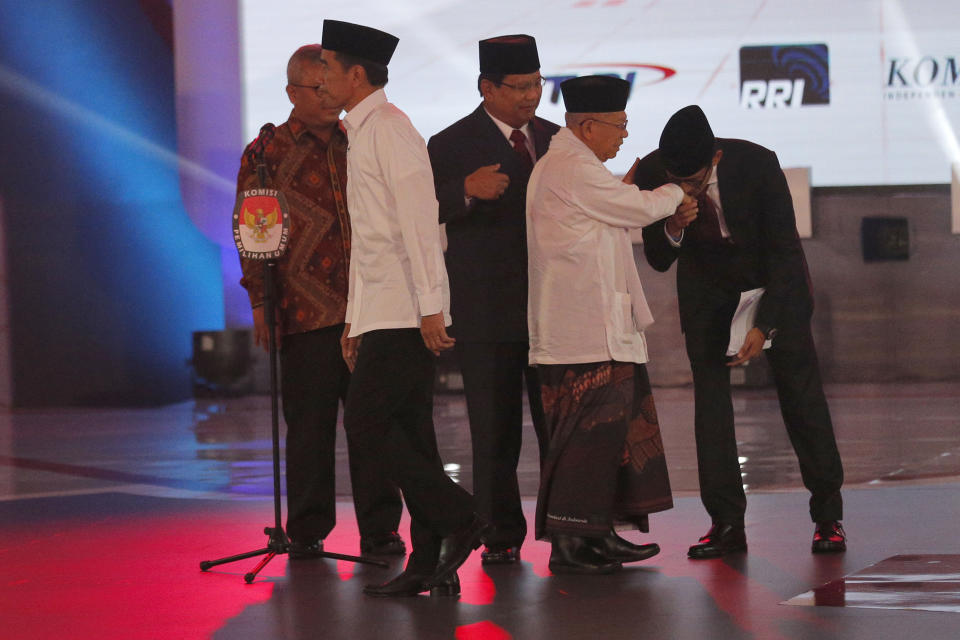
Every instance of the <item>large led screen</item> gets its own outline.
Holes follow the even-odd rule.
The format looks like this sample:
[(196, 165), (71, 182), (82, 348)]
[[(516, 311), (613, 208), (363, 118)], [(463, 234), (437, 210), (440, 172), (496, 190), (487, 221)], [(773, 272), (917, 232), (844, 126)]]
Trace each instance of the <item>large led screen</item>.
[(531, 0), (356, 0), (340, 3), (299, 0), (240, 0), (245, 136), (251, 140), (264, 122), (283, 122), (291, 109), (283, 89), (286, 60), (299, 45), (319, 41), (324, 17), (367, 24), (395, 34), (401, 40), (390, 67), (387, 97), (407, 113), (425, 139), (473, 110), (480, 101), (476, 88), (478, 39), (523, 32), (537, 37), (543, 75), (548, 79), (538, 114), (562, 125), (563, 107), (558, 84), (567, 77), (596, 73), (615, 74), (633, 83), (628, 107), (629, 135), (618, 157), (606, 164), (612, 171), (624, 173), (634, 158), (654, 148), (665, 120), (678, 108), (695, 102), (704, 108), (718, 136), (746, 138), (776, 150), (784, 167), (810, 167), (813, 186), (950, 183), (951, 164), (960, 162), (960, 3), (955, 0), (728, 0), (720, 3), (697, 0), (572, 0), (547, 2)]

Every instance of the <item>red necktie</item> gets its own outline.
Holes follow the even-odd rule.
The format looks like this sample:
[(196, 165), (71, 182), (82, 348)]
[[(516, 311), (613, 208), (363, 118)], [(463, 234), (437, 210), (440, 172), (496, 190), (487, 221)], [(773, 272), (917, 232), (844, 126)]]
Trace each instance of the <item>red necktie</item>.
[(698, 198), (698, 216), (694, 225), (696, 233), (695, 234), (700, 242), (711, 244), (722, 244), (726, 242), (722, 235), (717, 208), (712, 199), (704, 192)]
[(526, 144), (527, 139), (523, 132), (518, 129), (514, 129), (510, 135), (510, 139), (513, 143), (513, 147), (519, 158), (522, 165), (527, 172), (532, 171), (533, 161)]

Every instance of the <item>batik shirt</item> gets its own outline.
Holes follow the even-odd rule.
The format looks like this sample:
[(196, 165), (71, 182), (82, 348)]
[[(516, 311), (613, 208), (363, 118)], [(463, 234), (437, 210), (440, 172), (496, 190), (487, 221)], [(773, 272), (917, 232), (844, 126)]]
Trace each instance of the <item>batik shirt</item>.
[[(283, 192), (290, 210), (290, 233), (286, 253), (278, 260), (276, 277), (280, 326), (283, 334), (294, 334), (343, 323), (346, 309), (350, 247), (350, 227), (345, 198), (346, 168), (346, 137), (340, 129), (335, 130), (328, 145), (312, 134), (301, 121), (291, 115), (287, 122), (277, 127), (274, 138), (266, 147), (267, 187)], [(247, 290), (253, 308), (263, 304), (263, 261), (240, 259), (243, 275), (240, 284)], [(238, 191), (260, 187), (255, 168), (245, 151), (238, 176)], [(335, 188), (329, 160), (331, 155), (340, 189)]]

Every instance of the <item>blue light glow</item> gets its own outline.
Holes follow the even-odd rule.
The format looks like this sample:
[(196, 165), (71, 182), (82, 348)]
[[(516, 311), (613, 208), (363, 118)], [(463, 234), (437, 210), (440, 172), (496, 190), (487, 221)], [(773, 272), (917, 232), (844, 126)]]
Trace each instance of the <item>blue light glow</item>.
[(16, 239), (8, 251), (17, 404), (70, 404), (172, 401), (189, 394), (189, 368), (192, 331), (218, 329), (224, 325), (219, 247), (205, 238), (188, 217), (181, 202), (176, 149), (172, 53), (135, 2), (50, 0), (39, 4), (0, 0), (0, 102), (6, 115), (0, 129), (9, 148), (21, 162), (9, 163), (0, 180), (8, 233)]

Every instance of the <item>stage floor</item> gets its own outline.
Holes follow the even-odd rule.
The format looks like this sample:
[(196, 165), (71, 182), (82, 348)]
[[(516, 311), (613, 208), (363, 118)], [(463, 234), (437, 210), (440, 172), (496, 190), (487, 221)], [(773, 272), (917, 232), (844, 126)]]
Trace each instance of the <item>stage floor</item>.
[[(385, 580), (400, 568), (381, 569), (332, 560), (297, 561), (275, 558), (252, 586), (241, 578), (256, 562), (250, 559), (199, 572), (198, 562), (265, 546), (263, 527), (273, 522), (268, 399), (259, 397), (190, 402), (156, 409), (24, 411), (0, 414), (0, 638), (450, 638), (476, 640), (607, 637), (684, 638), (956, 638), (960, 629), (957, 525), (960, 508), (960, 384), (834, 385), (827, 390), (847, 478), (845, 523), (851, 550), (839, 556), (811, 556), (807, 501), (771, 389), (739, 389), (735, 397), (742, 468), (749, 495), (747, 530), (750, 553), (718, 560), (689, 561), (685, 550), (710, 525), (698, 501), (692, 434), (692, 391), (687, 388), (654, 389), (676, 500), (675, 509), (651, 517), (651, 534), (631, 539), (661, 543), (662, 554), (608, 577), (552, 576), (547, 568), (549, 545), (528, 538), (519, 566), (482, 568), (475, 553), (460, 571), (463, 593), (459, 600), (423, 597), (385, 601), (362, 596), (363, 584)], [(462, 395), (437, 395), (437, 436), (448, 472), (470, 489), (470, 447)], [(327, 540), (327, 550), (356, 554), (358, 539), (350, 501), (343, 435), (338, 441), (338, 526)], [(519, 473), (527, 514), (532, 517), (537, 481), (536, 451), (529, 423)]]

